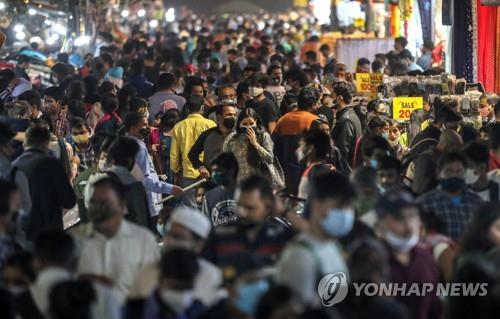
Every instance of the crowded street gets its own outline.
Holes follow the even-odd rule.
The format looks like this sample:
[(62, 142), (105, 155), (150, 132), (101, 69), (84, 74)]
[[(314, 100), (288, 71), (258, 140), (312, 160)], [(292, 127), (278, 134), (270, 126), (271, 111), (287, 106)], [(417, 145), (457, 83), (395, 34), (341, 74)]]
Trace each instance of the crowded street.
[(500, 319), (500, 0), (85, 0), (0, 0), (0, 319), (471, 319)]

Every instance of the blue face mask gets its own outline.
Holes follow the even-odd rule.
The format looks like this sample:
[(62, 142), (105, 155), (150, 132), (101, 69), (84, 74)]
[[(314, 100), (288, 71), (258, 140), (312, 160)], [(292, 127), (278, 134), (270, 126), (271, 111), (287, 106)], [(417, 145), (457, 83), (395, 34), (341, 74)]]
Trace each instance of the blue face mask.
[(250, 316), (254, 316), (257, 304), (262, 296), (269, 288), (269, 284), (266, 280), (262, 279), (261, 280), (247, 283), (243, 284), (238, 287), (238, 297), (233, 301), (234, 306), (244, 314)]
[(378, 160), (374, 159), (370, 159), (369, 163), (370, 165), (370, 167), (374, 168), (372, 169), (377, 169), (378, 167)]
[(352, 230), (354, 222), (354, 211), (350, 208), (344, 208), (340, 209), (338, 208), (334, 208), (329, 211), (327, 216), (322, 220), (321, 225), (324, 231), (330, 236), (339, 238), (345, 236)]
[(166, 225), (164, 224), (157, 223), (157, 226), (156, 224), (158, 234), (163, 238), (166, 234)]

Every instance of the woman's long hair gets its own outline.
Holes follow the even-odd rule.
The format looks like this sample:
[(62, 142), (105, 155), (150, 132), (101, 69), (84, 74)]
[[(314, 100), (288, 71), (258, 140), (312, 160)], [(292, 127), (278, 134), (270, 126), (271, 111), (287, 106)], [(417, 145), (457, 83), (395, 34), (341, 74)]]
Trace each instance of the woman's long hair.
[[(246, 132), (240, 126), (242, 121), (246, 118), (253, 118), (256, 122), (257, 126), (255, 130), (256, 137), (259, 144), (262, 144), (262, 135), (264, 134), (264, 130), (260, 116), (256, 112), (253, 108), (246, 108), (240, 112), (237, 119), (236, 124), (236, 137), (246, 136)], [(260, 162), (259, 156), (257, 152), (253, 146), (247, 141), (247, 160), (250, 165), (254, 167), (259, 166)]]

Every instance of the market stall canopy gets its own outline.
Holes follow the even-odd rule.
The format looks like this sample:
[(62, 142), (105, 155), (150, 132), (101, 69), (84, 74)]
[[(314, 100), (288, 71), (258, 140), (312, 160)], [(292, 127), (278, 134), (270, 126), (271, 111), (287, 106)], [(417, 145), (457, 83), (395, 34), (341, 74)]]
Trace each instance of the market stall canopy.
[(247, 1), (241, 0), (235, 0), (215, 7), (212, 11), (212, 13), (223, 14), (235, 14), (239, 13), (252, 14), (258, 14), (264, 9), (256, 5)]
[(47, 57), (41, 53), (36, 51), (30, 50), (24, 50), (20, 52), (20, 55), (23, 55), (37, 60), (41, 62), (45, 62), (47, 61)]

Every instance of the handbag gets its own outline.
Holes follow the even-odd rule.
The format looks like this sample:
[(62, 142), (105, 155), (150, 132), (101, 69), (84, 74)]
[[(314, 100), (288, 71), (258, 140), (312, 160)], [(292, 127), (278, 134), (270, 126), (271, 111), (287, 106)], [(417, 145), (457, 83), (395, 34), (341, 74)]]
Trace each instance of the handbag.
[(262, 173), (270, 178), (272, 183), (273, 189), (280, 191), (286, 188), (285, 177), (284, 172), (277, 158), (275, 156), (270, 164), (263, 160), (261, 164), (261, 169)]

